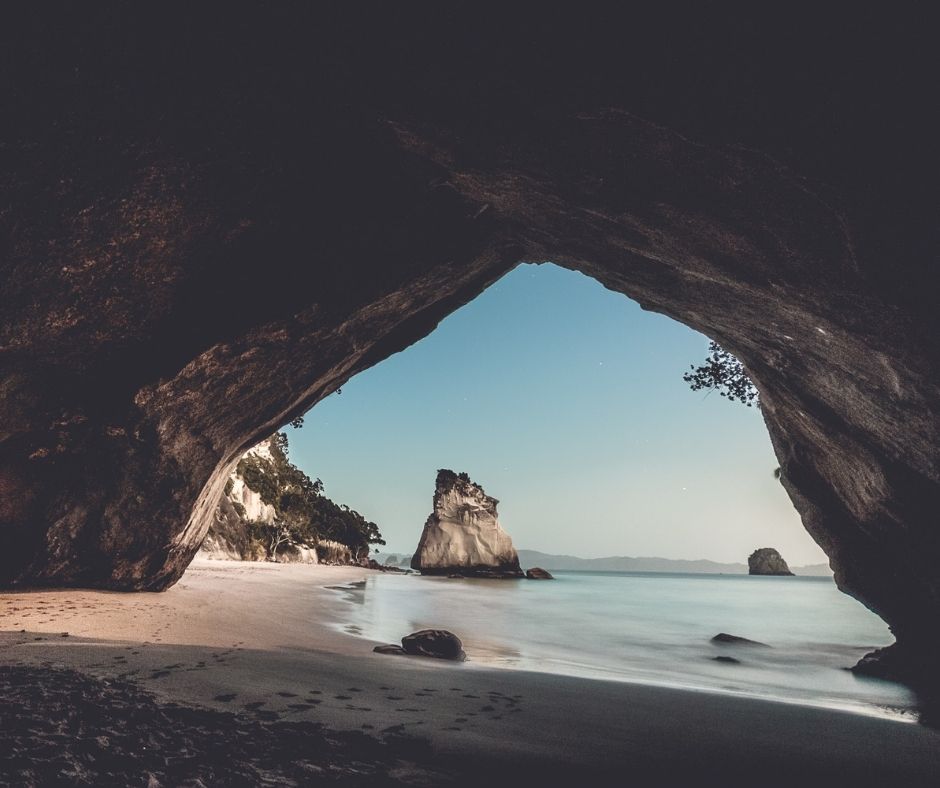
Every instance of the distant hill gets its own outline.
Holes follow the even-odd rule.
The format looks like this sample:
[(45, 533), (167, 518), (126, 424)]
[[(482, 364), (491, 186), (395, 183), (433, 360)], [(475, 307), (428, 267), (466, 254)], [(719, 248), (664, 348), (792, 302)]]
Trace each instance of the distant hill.
[[(675, 572), (709, 574), (748, 574), (747, 563), (721, 563), (705, 559), (691, 560), (670, 559), (657, 557), (639, 557), (617, 556), (589, 559), (574, 556), (549, 554), (538, 551), (522, 549), (518, 551), (521, 566), (525, 569), (537, 566), (550, 571), (610, 571), (633, 572)], [(825, 563), (791, 567), (794, 574), (801, 576), (833, 576), (829, 566)], [(393, 566), (410, 567), (411, 554), (390, 553), (381, 563)]]
[[(518, 552), (521, 565), (525, 568), (537, 566), (550, 571), (596, 571), (649, 572), (677, 572), (711, 574), (748, 574), (748, 566), (744, 563), (720, 563), (704, 559), (692, 560), (685, 560), (650, 557), (615, 556), (591, 559), (587, 559), (574, 556), (547, 554), (539, 551), (520, 549)], [(792, 571), (797, 575), (808, 576), (831, 576), (832, 573), (827, 564), (808, 565), (792, 567)]]

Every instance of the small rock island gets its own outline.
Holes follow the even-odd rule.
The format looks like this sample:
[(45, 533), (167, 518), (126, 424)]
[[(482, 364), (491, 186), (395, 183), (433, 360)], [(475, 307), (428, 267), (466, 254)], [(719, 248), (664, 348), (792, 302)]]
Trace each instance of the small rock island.
[(498, 520), (496, 499), (487, 495), (481, 486), (473, 482), (467, 474), (441, 468), (437, 474), (432, 513), (427, 519), (416, 551), (411, 561), (411, 567), (423, 574), (494, 578), (524, 578), (517, 553), (508, 534), (503, 530)]
[(761, 548), (754, 551), (748, 558), (749, 575), (788, 576), (793, 576), (793, 572), (789, 568), (786, 562), (777, 550), (773, 548)]

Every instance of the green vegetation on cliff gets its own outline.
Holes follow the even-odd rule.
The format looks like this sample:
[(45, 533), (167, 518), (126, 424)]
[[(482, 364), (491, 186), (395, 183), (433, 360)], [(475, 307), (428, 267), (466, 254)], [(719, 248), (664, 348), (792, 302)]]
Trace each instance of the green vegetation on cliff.
[(249, 538), (263, 546), (268, 557), (273, 557), (282, 544), (315, 546), (324, 539), (347, 545), (355, 561), (367, 558), (372, 544), (386, 544), (377, 525), (346, 505), (335, 503), (324, 495), (324, 485), (320, 479), (313, 480), (290, 461), (287, 434), (277, 432), (267, 443), (269, 457), (261, 453), (247, 453), (238, 463), (236, 472), (250, 489), (258, 493), (264, 503), (274, 507), (273, 523), (253, 521), (247, 523)]

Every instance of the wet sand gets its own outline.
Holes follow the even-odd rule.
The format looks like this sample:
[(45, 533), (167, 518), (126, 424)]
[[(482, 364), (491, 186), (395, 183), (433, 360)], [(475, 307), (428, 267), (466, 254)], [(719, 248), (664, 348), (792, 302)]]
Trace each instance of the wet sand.
[(920, 785), (940, 785), (940, 733), (923, 726), (747, 698), (512, 671), (371, 653), (372, 642), (340, 632), (344, 606), (336, 586), (351, 586), (368, 574), (359, 568), (199, 561), (173, 589), (161, 594), (120, 594), (90, 591), (45, 591), (0, 594), (0, 751), (14, 753), (0, 765), (0, 781), (15, 784), (134, 784), (147, 785), (308, 784), (322, 781), (349, 784), (510, 784), (525, 778), (547, 785), (709, 784), (737, 784)]

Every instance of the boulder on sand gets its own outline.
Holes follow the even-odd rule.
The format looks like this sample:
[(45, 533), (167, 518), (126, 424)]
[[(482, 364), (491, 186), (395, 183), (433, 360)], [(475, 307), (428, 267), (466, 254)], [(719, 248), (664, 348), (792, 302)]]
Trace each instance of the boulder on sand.
[(405, 653), (404, 649), (400, 646), (396, 644), (386, 644), (380, 645), (374, 647), (373, 651), (380, 654), (400, 655)]
[(466, 657), (461, 640), (454, 634), (446, 630), (425, 629), (406, 636), (402, 638), (402, 647), (405, 653), (412, 655), (423, 656), (456, 661), (464, 661)]

